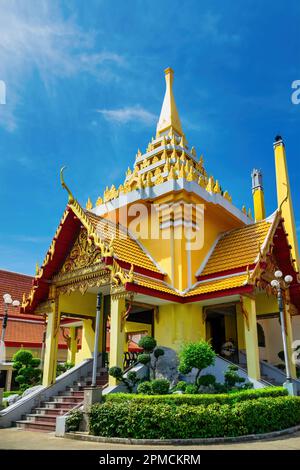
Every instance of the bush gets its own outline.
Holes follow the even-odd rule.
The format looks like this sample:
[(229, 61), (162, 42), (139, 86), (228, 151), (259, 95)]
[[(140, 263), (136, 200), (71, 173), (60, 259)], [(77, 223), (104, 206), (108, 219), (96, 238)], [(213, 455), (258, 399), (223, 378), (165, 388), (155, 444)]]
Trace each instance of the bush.
[(209, 366), (214, 364), (216, 355), (209, 343), (203, 340), (198, 341), (200, 342), (191, 342), (184, 344), (179, 354), (179, 371), (184, 374), (187, 374), (191, 372), (193, 368), (197, 369), (194, 385), (199, 389), (198, 379), (202, 370)]
[[(140, 339), (138, 345), (143, 348), (144, 352), (138, 355), (137, 359), (140, 363), (148, 366), (148, 377), (150, 380), (150, 368), (152, 372), (152, 378), (156, 379), (156, 370), (159, 357), (164, 356), (164, 350), (160, 348), (156, 348), (157, 342), (153, 337), (149, 336), (145, 336)], [(150, 353), (153, 353), (154, 359), (152, 363)]]
[(21, 349), (13, 355), (13, 369), (17, 371), (15, 380), (19, 385), (19, 389), (24, 392), (26, 389), (31, 387), (40, 383), (41, 374), (41, 370), (38, 368), (40, 364), (40, 359), (34, 358), (32, 352), (28, 350)]
[(74, 410), (70, 412), (66, 419), (66, 423), (67, 431), (71, 431), (74, 432), (79, 430), (79, 427), (81, 422), (83, 418), (83, 413), (79, 410)]
[[(265, 387), (267, 388), (239, 391), (233, 394), (190, 394), (192, 395), (184, 394), (152, 395), (148, 396), (144, 395), (121, 393), (110, 394), (105, 396), (105, 402), (111, 401), (119, 403), (128, 402), (135, 402), (139, 404), (139, 406), (145, 403), (154, 404), (158, 404), (167, 403), (174, 406), (186, 404), (193, 406), (203, 405), (206, 406), (217, 403), (222, 404), (232, 404), (243, 401), (268, 397), (272, 398), (281, 397), (285, 397), (288, 393), (286, 389), (282, 387)], [(151, 383), (149, 382), (143, 382), (142, 384)]]
[(199, 386), (209, 387), (210, 386), (214, 386), (216, 383), (216, 379), (214, 375), (210, 374), (205, 374), (199, 377), (198, 381)]
[(137, 388), (137, 392), (138, 394), (149, 395), (163, 395), (168, 394), (170, 386), (170, 382), (168, 380), (164, 379), (156, 379), (152, 381), (145, 381), (139, 384)]
[(74, 367), (74, 364), (70, 362), (66, 361), (65, 363), (58, 363), (57, 365), (56, 372), (56, 376), (58, 376), (64, 373), (73, 367)]
[(170, 382), (168, 380), (164, 379), (156, 379), (151, 382), (151, 386), (152, 394), (155, 395), (163, 395), (168, 394), (170, 386)]
[(192, 384), (187, 384), (186, 388), (184, 393), (187, 394), (197, 394), (198, 392), (198, 387), (196, 385)]
[(138, 343), (139, 347), (143, 349), (146, 353), (152, 353), (155, 348), (157, 344), (156, 340), (153, 337), (149, 336), (145, 336), (141, 338)]
[(150, 361), (151, 359), (150, 354), (142, 353), (137, 356), (137, 358), (138, 362), (144, 365), (147, 365)]
[(173, 389), (172, 391), (183, 391), (183, 393), (186, 389), (187, 383), (184, 381), (179, 381)]
[(151, 395), (152, 393), (151, 383), (150, 381), (146, 381), (141, 383), (140, 383), (137, 388), (137, 392), (138, 394)]
[(92, 405), (90, 416), (90, 430), (92, 434), (108, 437), (121, 437), (147, 439), (170, 439), (203, 438), (225, 436), (239, 436), (249, 434), (263, 433), (286, 428), (300, 423), (300, 397), (269, 397), (235, 403), (231, 405), (215, 403), (207, 406), (202, 405), (192, 406), (185, 404), (175, 406), (168, 403), (159, 403), (144, 402), (142, 406), (135, 400), (121, 402), (107, 401), (103, 404)]
[(115, 378), (119, 381), (123, 383), (126, 387), (129, 393), (132, 393), (136, 385), (137, 385), (140, 380), (137, 376), (137, 373), (134, 371), (129, 371), (125, 376), (121, 368), (117, 366), (114, 366), (109, 369), (109, 375), (110, 375)]

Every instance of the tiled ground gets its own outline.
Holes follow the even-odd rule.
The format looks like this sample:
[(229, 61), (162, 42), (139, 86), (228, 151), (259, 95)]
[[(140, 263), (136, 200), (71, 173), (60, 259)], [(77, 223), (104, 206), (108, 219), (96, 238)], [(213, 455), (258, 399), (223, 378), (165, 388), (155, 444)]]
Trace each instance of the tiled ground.
[[(102, 450), (142, 449), (145, 450), (145, 446), (132, 446), (117, 444), (97, 443), (60, 438), (56, 438), (53, 433), (33, 432), (15, 428), (0, 429), (0, 449), (23, 449), (62, 450), (73, 450), (80, 449), (91, 450), (95, 449)], [(284, 437), (278, 438), (271, 441), (263, 441), (244, 443), (238, 443), (203, 446), (175, 446), (177, 447), (168, 446), (164, 447), (160, 446), (147, 446), (147, 449), (193, 449), (197, 450), (206, 449), (215, 450), (213, 449), (224, 450), (228, 449), (251, 450), (300, 450), (300, 431), (298, 433)]]

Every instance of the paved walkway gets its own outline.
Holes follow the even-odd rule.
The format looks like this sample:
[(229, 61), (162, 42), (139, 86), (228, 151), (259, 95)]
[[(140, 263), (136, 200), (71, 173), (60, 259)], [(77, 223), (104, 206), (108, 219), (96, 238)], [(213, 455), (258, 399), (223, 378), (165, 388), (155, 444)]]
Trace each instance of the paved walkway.
[(9, 428), (7, 429), (0, 429), (0, 449), (10, 449), (49, 450), (103, 450), (150, 449), (192, 449), (199, 450), (204, 449), (217, 450), (259, 450), (300, 450), (300, 432), (285, 437), (281, 437), (270, 441), (263, 441), (244, 443), (234, 443), (214, 445), (188, 446), (132, 446), (117, 444), (86, 442), (55, 437), (53, 433), (46, 433), (34, 431), (26, 431), (16, 428)]

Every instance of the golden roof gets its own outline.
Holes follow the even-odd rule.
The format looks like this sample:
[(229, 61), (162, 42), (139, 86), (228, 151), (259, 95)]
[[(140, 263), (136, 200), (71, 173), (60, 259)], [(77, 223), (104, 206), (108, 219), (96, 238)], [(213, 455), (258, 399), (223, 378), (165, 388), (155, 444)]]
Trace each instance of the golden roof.
[(202, 282), (194, 287), (184, 295), (187, 297), (215, 292), (217, 291), (221, 291), (238, 287), (240, 287), (247, 284), (248, 275), (245, 272), (244, 274), (227, 277), (211, 281)]
[(139, 286), (159, 291), (167, 294), (171, 294), (176, 296), (185, 298), (197, 295), (201, 295), (210, 293), (229, 289), (243, 286), (247, 284), (248, 275), (245, 273), (243, 274), (237, 275), (223, 278), (212, 281), (206, 281), (199, 283), (192, 288), (188, 292), (182, 293), (177, 291), (162, 281), (156, 280), (142, 275), (134, 274), (134, 279), (133, 283)]
[(254, 264), (256, 258), (260, 251), (260, 247), (265, 240), (272, 225), (271, 222), (265, 220), (260, 222), (239, 228), (225, 233), (219, 240), (200, 275), (201, 276), (212, 274), (227, 270)]
[(162, 273), (142, 247), (137, 241), (130, 237), (126, 229), (119, 224), (115, 224), (107, 219), (105, 219), (90, 212), (85, 211), (86, 216), (92, 224), (97, 234), (102, 241), (112, 246), (114, 254), (117, 259), (141, 268), (150, 270), (157, 273)]

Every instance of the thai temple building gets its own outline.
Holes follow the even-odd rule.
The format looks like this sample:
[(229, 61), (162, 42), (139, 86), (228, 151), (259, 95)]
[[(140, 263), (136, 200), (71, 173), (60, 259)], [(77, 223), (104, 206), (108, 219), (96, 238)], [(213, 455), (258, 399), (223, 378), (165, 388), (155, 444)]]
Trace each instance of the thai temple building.
[[(138, 151), (119, 187), (111, 184), (96, 201), (88, 200), (84, 208), (67, 185), (61, 170), (61, 182), (68, 198), (62, 217), (42, 265), (38, 268), (29, 294), (23, 297), (22, 314), (45, 316), (47, 322), (43, 385), (49, 385), (55, 381), (60, 324), (68, 321), (68, 358), (77, 364), (93, 356), (96, 326), (95, 322), (97, 294), (101, 292), (101, 319), (99, 327), (99, 351), (106, 354), (106, 365), (125, 367), (129, 344), (146, 334), (154, 336), (158, 345), (178, 351), (184, 341), (209, 340), (217, 353), (222, 354), (223, 345), (228, 341), (235, 346), (237, 364), (244, 356), (249, 378), (260, 380), (262, 360), (276, 366), (280, 361), (278, 353), (283, 350), (276, 293), (270, 284), (276, 270), (294, 277), (290, 287), (284, 290), (284, 305), (289, 364), (294, 378), (296, 373), (292, 357), (292, 339), (300, 339), (300, 303), (299, 256), (284, 142), (280, 136), (276, 136), (274, 144), (277, 196), (277, 210), (272, 214), (265, 214), (264, 193), (261, 171), (254, 169), (252, 175), (253, 211), (237, 207), (222, 182), (207, 173), (202, 157), (188, 141), (183, 129), (173, 94), (173, 71), (169, 67), (165, 72), (166, 90), (155, 134), (144, 151)], [(76, 338), (78, 327), (82, 328), (80, 350)], [(115, 384), (115, 379), (110, 377), (110, 385)]]

